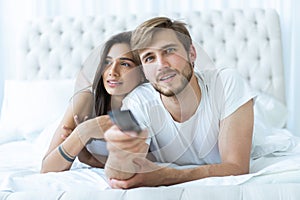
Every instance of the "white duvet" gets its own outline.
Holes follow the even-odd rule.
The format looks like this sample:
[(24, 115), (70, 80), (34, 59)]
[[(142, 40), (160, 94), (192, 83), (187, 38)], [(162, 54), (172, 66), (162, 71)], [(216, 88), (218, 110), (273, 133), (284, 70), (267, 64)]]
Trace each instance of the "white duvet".
[[(36, 150), (36, 145), (25, 140), (23, 141), (17, 141), (5, 144), (0, 146), (0, 164), (1, 162), (0, 178), (1, 182), (0, 187), (0, 191), (5, 192), (12, 192), (49, 191), (62, 192), (91, 190), (95, 191), (100, 190), (106, 190), (110, 189), (104, 174), (103, 169), (91, 168), (77, 161), (73, 165), (71, 170), (66, 172), (40, 174), (39, 172), (42, 156), (40, 152)], [(176, 185), (168, 187), (188, 187), (208, 185), (236, 185), (262, 183), (300, 183), (300, 146), (298, 143), (293, 149), (283, 152), (275, 152), (271, 154), (252, 161), (251, 166), (251, 173), (246, 175), (207, 178)]]
[[(250, 174), (237, 176), (213, 177), (203, 179), (166, 187), (150, 188), (140, 188), (126, 191), (110, 189), (104, 174), (103, 169), (92, 168), (79, 162), (78, 160), (75, 161), (70, 171), (41, 174), (39, 172), (42, 158), (49, 145), (53, 134), (60, 120), (59, 118), (57, 121), (43, 130), (35, 140), (23, 140), (6, 143), (0, 145), (0, 199), (10, 199), (11, 195), (16, 199), (41, 199), (41, 195), (45, 199), (72, 199), (81, 199), (92, 194), (99, 196), (103, 195), (108, 199), (120, 199), (124, 195), (130, 199), (130, 195), (135, 196), (139, 194), (143, 196), (148, 194), (155, 195), (162, 194), (166, 198), (181, 196), (184, 197), (189, 194), (196, 195), (195, 193), (188, 193), (196, 187), (202, 192), (206, 190), (209, 195), (207, 188), (199, 189), (204, 186), (215, 186), (217, 190), (222, 186), (228, 186), (230, 191), (232, 186), (248, 185), (255, 186), (258, 184), (267, 184), (271, 183), (284, 184), (300, 184), (300, 139), (294, 136), (285, 129), (270, 129), (259, 123), (256, 123), (254, 141), (257, 144), (253, 146), (252, 157), (255, 158), (251, 163)], [(193, 167), (191, 166), (173, 166), (178, 168)], [(232, 195), (236, 195), (237, 192), (236, 187)], [(96, 197), (92, 195), (92, 200)], [(191, 199), (188, 197), (181, 199)], [(289, 186), (287, 188), (296, 188)], [(133, 199), (139, 199), (138, 197)], [(45, 194), (49, 195), (43, 196)]]

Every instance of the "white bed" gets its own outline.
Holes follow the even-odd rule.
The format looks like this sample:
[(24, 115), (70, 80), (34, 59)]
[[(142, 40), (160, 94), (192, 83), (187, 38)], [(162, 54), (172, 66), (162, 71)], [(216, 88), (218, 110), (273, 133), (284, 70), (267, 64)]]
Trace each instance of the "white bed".
[[(186, 21), (189, 25), (194, 42), (198, 49), (198, 67), (208, 67), (213, 64), (211, 60), (218, 66), (235, 67), (248, 80), (250, 85), (260, 93), (255, 106), (256, 124), (254, 141), (250, 174), (239, 176), (214, 177), (171, 186), (150, 188), (146, 187), (127, 190), (111, 190), (106, 182), (102, 169), (91, 168), (76, 160), (70, 171), (55, 173), (40, 174), (39, 171), (42, 157), (47, 149), (53, 133), (74, 91), (74, 82), (78, 72), (83, 66), (92, 63), (85, 63), (86, 59), (93, 49), (101, 44), (108, 36), (119, 31), (132, 29), (142, 21), (157, 14), (151, 14), (119, 16), (98, 16), (78, 18), (62, 17), (47, 19), (36, 19), (29, 23), (22, 39), (21, 56), (18, 60), (18, 73), (14, 80), (5, 81), (5, 93), (0, 122), (0, 199), (105, 199), (173, 199), (239, 199), (279, 199), (300, 199), (300, 139), (296, 137), (285, 128), (288, 113), (286, 108), (283, 65), (280, 29), (278, 16), (274, 10), (254, 10), (232, 10), (180, 13), (172, 13), (167, 16)], [(209, 54), (210, 60), (202, 50), (200, 46)]]

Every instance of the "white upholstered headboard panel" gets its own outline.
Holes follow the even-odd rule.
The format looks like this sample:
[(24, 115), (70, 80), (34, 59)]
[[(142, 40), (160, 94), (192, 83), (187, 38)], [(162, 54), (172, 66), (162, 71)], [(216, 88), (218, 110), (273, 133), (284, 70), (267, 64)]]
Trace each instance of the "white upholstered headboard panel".
[[(272, 95), (284, 103), (285, 99), (284, 77), (281, 40), (281, 33), (278, 14), (273, 10), (250, 9), (252, 10), (227, 10), (219, 11), (213, 10), (200, 12), (178, 13), (173, 13), (166, 16), (185, 21), (188, 25), (195, 42), (200, 44), (207, 52), (217, 66), (225, 66), (237, 68), (240, 73), (247, 79), (254, 88)], [(156, 14), (129, 15), (123, 16), (118, 16), (114, 15), (108, 16), (74, 17), (59, 17), (44, 19), (35, 19), (28, 24), (22, 42), (22, 56), (19, 67), (19, 78), (31, 80), (34, 79), (59, 79), (74, 78), (85, 60), (92, 50), (99, 45), (109, 36), (115, 33), (125, 30), (132, 30), (141, 22), (153, 16), (159, 16)], [(197, 58), (201, 60), (201, 56)]]

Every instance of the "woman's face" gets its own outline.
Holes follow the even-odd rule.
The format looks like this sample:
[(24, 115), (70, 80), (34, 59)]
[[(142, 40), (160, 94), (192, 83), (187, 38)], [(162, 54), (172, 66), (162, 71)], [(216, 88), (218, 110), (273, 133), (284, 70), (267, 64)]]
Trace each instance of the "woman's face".
[(107, 91), (110, 95), (120, 95), (124, 96), (137, 86), (141, 81), (142, 76), (140, 69), (134, 62), (132, 54), (130, 51), (129, 45), (124, 43), (114, 44), (109, 51), (106, 57), (106, 61), (105, 63), (106, 67), (103, 74), (103, 78), (104, 86)]

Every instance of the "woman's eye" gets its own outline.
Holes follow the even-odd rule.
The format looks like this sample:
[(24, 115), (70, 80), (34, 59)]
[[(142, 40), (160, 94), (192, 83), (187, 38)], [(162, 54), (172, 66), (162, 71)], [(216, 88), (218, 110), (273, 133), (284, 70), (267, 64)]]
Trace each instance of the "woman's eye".
[(120, 64), (123, 66), (128, 67), (132, 66), (128, 63), (124, 62)]
[(110, 63), (111, 65), (111, 61), (109, 60), (105, 60), (104, 63), (105, 66), (109, 65)]

